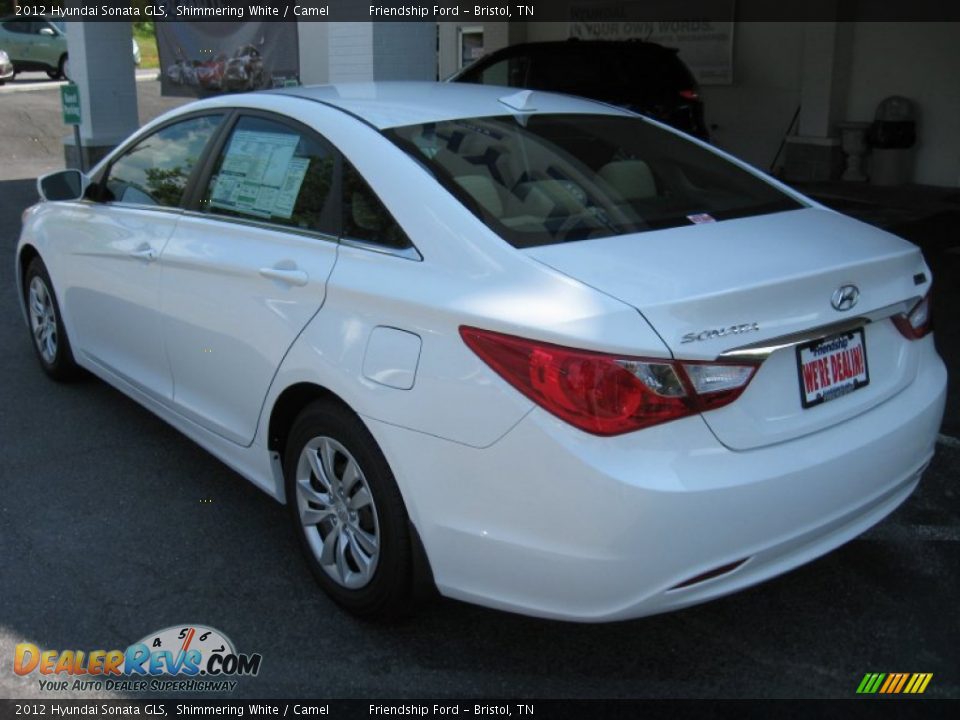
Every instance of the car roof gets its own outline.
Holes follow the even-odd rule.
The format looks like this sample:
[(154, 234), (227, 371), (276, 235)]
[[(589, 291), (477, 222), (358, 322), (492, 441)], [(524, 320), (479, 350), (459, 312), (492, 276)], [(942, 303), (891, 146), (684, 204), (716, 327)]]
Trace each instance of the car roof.
[[(407, 81), (384, 81), (378, 82), (293, 87), (266, 91), (258, 94), (279, 94), (321, 103), (338, 108), (379, 129), (462, 118), (514, 114), (547, 113), (578, 113), (631, 115), (626, 111), (599, 102), (541, 91), (529, 91), (516, 88), (474, 84)], [(525, 104), (514, 101), (514, 105), (520, 104), (523, 110), (504, 104), (501, 100), (522, 93), (531, 93)]]

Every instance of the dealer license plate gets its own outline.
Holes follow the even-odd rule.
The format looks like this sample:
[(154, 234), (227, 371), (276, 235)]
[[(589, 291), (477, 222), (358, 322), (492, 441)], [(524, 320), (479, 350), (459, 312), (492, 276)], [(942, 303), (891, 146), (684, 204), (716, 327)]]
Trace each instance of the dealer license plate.
[(868, 385), (869, 377), (864, 336), (864, 332), (861, 328), (805, 344), (797, 347), (797, 358), (801, 399), (803, 408), (809, 408), (848, 394)]

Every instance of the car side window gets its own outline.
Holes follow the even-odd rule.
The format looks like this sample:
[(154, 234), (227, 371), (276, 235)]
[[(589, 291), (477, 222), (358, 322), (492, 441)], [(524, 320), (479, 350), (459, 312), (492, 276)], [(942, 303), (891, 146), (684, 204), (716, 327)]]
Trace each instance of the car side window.
[(3, 23), (3, 28), (12, 33), (25, 34), (29, 34), (30, 30), (30, 22), (26, 21), (11, 20)]
[(396, 221), (357, 170), (344, 159), (343, 166), (343, 235), (348, 238), (365, 241), (393, 249), (404, 249), (412, 247), (412, 243)]
[(520, 55), (507, 58), (494, 63), (474, 74), (473, 81), (486, 85), (497, 85), (513, 87), (526, 87), (529, 60), (527, 56)]
[(212, 214), (252, 219), (334, 235), (338, 233), (337, 210), (333, 186), (336, 161), (336, 154), (330, 146), (315, 135), (286, 124), (261, 117), (247, 116), (239, 118), (218, 158), (203, 197), (204, 210)]
[(201, 154), (223, 118), (222, 113), (192, 118), (167, 126), (143, 139), (112, 163), (102, 184), (102, 200), (125, 204), (153, 205), (165, 207), (179, 207), (188, 180)]

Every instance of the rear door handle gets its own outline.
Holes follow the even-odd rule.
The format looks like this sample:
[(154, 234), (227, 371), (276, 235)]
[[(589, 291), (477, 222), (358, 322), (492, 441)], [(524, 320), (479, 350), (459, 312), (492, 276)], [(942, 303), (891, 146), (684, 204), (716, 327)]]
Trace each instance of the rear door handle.
[(141, 247), (136, 250), (130, 252), (130, 256), (145, 260), (148, 262), (152, 262), (157, 259), (158, 255), (156, 250), (149, 246), (147, 247)]
[(308, 275), (305, 271), (297, 269), (284, 269), (269, 267), (259, 269), (260, 275), (264, 277), (282, 282), (290, 285), (301, 286), (306, 285), (309, 279)]

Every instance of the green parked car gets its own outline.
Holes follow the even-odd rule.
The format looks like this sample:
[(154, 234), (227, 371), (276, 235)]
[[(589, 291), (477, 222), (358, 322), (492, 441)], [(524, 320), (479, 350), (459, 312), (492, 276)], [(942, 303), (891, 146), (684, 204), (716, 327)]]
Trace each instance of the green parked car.
[[(68, 66), (66, 27), (62, 20), (49, 20), (42, 17), (27, 18), (21, 17), (7, 17), (0, 20), (0, 48), (8, 54), (15, 73), (26, 71), (46, 71), (49, 77), (55, 79), (67, 77), (69, 73)], [(135, 65), (140, 63), (140, 49), (133, 39), (133, 53)]]

